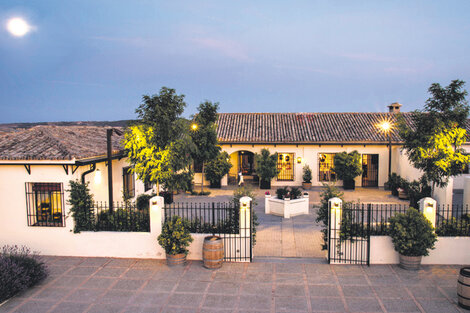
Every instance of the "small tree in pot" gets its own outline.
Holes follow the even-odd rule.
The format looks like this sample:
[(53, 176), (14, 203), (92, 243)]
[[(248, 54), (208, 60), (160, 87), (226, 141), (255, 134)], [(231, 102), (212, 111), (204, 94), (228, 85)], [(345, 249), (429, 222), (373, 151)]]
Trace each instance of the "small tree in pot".
[(302, 185), (303, 189), (310, 189), (312, 186), (312, 172), (309, 166), (306, 164), (303, 168), (303, 177), (302, 175), (303, 180)]
[(358, 176), (362, 174), (361, 155), (355, 150), (348, 154), (346, 151), (336, 154), (335, 153), (333, 170), (338, 179), (343, 180), (343, 185), (344, 189), (355, 189), (355, 183), (354, 179)]
[(221, 179), (227, 174), (228, 174), (232, 165), (229, 160), (229, 156), (227, 152), (223, 151), (216, 158), (207, 163), (205, 171), (206, 177), (210, 182), (210, 188), (221, 188)]
[(434, 232), (434, 229), (430, 221), (427, 220), (422, 213), (413, 208), (409, 208), (405, 213), (398, 213), (390, 219), (390, 226), (389, 235), (391, 236), (395, 249), (399, 253), (400, 261), (400, 266), (405, 269), (418, 270), (421, 263), (422, 256), (426, 256), (429, 254), (429, 250), (434, 249), (434, 245), (437, 240), (437, 236)]
[(256, 171), (260, 179), (260, 189), (271, 189), (271, 180), (278, 174), (277, 163), (277, 153), (271, 154), (268, 149), (262, 149), (260, 154), (255, 154), (256, 166)]
[(161, 234), (158, 237), (158, 242), (166, 252), (167, 262), (169, 266), (185, 264), (188, 252), (187, 248), (193, 240), (189, 230), (189, 221), (178, 216), (173, 216), (170, 220), (166, 221), (163, 225)]

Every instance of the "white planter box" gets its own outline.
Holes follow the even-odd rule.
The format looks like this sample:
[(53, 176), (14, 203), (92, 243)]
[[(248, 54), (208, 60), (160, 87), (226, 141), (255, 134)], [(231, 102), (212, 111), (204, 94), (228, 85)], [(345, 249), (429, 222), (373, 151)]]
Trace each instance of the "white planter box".
[(290, 200), (291, 199), (281, 200), (276, 198), (272, 198), (269, 194), (265, 196), (265, 214), (271, 214), (281, 216), (285, 218), (289, 218), (292, 216), (300, 215), (309, 213), (309, 198), (308, 194), (303, 196), (304, 197), (300, 199)]

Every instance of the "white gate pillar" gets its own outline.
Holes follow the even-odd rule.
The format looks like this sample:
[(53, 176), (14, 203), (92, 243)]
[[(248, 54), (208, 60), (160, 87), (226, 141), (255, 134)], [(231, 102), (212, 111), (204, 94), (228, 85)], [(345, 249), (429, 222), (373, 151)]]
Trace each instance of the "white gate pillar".
[(436, 224), (437, 203), (437, 201), (429, 197), (426, 197), (419, 200), (419, 209), (422, 214), (431, 222), (433, 227), (435, 228)]
[[(329, 260), (334, 259), (335, 255), (336, 247), (335, 243), (340, 237), (340, 231), (342, 212), (342, 203), (343, 201), (339, 198), (336, 197), (329, 199), (328, 204), (330, 213), (329, 214), (330, 218), (329, 223), (329, 229), (328, 246)], [(336, 240), (331, 240), (334, 238)]]
[(245, 196), (240, 199), (240, 233), (241, 237), (246, 237), (250, 236), (251, 222), (251, 207), (252, 199), (249, 197)]
[(150, 204), (149, 203), (150, 225), (150, 232), (153, 234), (157, 235), (161, 234), (162, 229), (162, 225), (164, 221), (163, 206), (164, 208), (164, 198), (159, 196), (154, 196), (156, 197), (153, 197), (149, 200)]

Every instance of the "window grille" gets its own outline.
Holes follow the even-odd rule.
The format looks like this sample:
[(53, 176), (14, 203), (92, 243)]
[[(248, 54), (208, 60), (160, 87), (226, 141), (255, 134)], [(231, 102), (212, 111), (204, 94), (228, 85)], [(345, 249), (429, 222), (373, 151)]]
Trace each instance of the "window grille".
[(318, 170), (319, 176), (318, 180), (321, 181), (336, 181), (336, 176), (332, 169), (334, 165), (334, 158), (335, 154), (333, 153), (322, 153), (318, 154), (319, 165)]
[(151, 189), (152, 189), (153, 184), (151, 182), (145, 181), (144, 184), (144, 190), (145, 192)]
[(278, 153), (278, 155), (277, 168), (279, 172), (277, 178), (278, 181), (293, 181), (294, 179), (294, 154), (292, 153)]
[(25, 187), (26, 189), (26, 198), (27, 212), (28, 226), (65, 227), (65, 213), (63, 183), (26, 183)]
[(125, 199), (129, 199), (134, 197), (135, 195), (135, 183), (134, 174), (131, 169), (131, 167), (126, 167), (124, 168), (123, 169), (123, 195)]

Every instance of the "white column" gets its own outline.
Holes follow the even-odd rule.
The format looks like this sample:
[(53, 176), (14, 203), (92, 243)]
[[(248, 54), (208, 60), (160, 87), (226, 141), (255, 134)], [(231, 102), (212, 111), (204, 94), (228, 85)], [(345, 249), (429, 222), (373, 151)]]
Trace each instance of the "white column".
[(464, 177), (463, 197), (463, 210), (462, 212), (463, 214), (470, 213), (468, 210), (469, 209), (468, 206), (470, 206), (470, 176), (465, 176), (467, 177)]
[(246, 237), (250, 236), (251, 214), (251, 209), (250, 211), (252, 200), (250, 197), (245, 196), (240, 199), (240, 234), (242, 237)]
[(438, 188), (439, 187), (434, 188), (433, 194), (432, 197), (437, 201), (438, 205), (442, 206), (443, 205), (452, 205), (453, 187), (453, 180), (452, 176), (449, 180), (448, 184), (446, 187)]
[(270, 206), (270, 201), (269, 201), (271, 197), (271, 195), (269, 194), (265, 194), (265, 214), (269, 214), (271, 213)]
[(149, 209), (150, 207), (150, 231), (152, 235), (156, 235), (157, 236), (161, 233), (162, 229), (162, 225), (164, 221), (164, 215), (163, 211), (164, 203), (164, 198), (159, 196), (154, 196), (156, 197), (153, 197), (149, 200), (150, 204)]
[(429, 197), (424, 197), (426, 198), (422, 198), (419, 202), (419, 209), (422, 214), (431, 222), (433, 227), (437, 226), (436, 225), (436, 218), (437, 204), (436, 200), (433, 199)]
[(303, 194), (303, 198), (307, 201), (306, 202), (302, 210), (303, 215), (304, 214), (308, 214), (309, 212), (309, 196), (308, 192), (304, 192)]
[[(342, 199), (335, 197), (328, 200), (330, 214), (331, 218), (329, 222), (330, 223), (329, 228), (330, 226), (330, 234), (328, 246), (328, 252), (331, 259), (335, 257), (336, 246), (330, 247), (329, 243), (335, 244), (335, 241), (338, 241), (340, 236), (340, 231), (342, 212)], [(336, 238), (336, 240), (331, 240), (332, 238)]]

